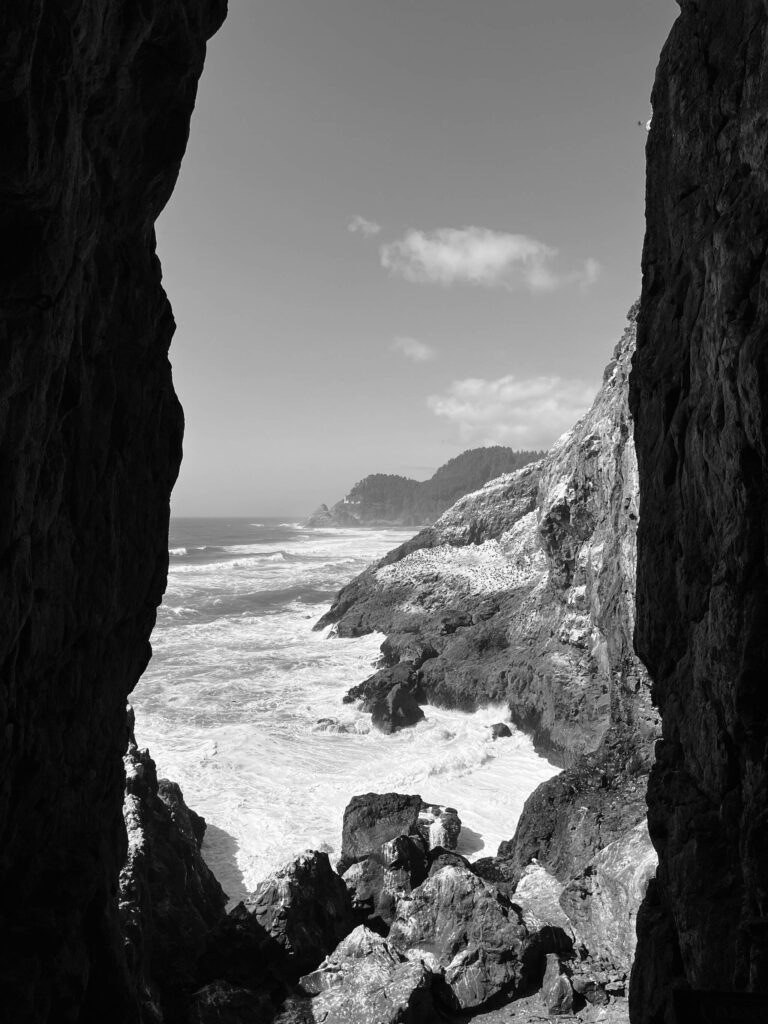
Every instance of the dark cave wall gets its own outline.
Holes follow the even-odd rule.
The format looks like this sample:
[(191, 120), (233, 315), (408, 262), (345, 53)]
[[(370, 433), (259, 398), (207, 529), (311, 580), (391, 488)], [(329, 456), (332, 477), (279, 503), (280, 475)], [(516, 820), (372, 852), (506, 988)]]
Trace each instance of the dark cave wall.
[(674, 988), (768, 993), (768, 339), (768, 9), (765, 0), (686, 0), (661, 57), (653, 94), (653, 122), (647, 145), (647, 230), (643, 259), (643, 287), (631, 391), (641, 488), (636, 645), (654, 680), (654, 697), (663, 715), (663, 738), (649, 788), (649, 827), (660, 857), (659, 875), (638, 921), (639, 941), (633, 981), (632, 1020), (645, 1023), (675, 1020)]
[(169, 497), (180, 463), (183, 419), (173, 388), (167, 350), (175, 327), (155, 252), (154, 222), (171, 194), (184, 150), (206, 43), (224, 17), (227, 0), (8, 0), (0, 11), (0, 486), (0, 926), (6, 951), (0, 961), (0, 1018), (21, 1021), (132, 1020), (136, 1011), (116, 920), (116, 883), (125, 852), (122, 757), (127, 741), (125, 701), (150, 656), (149, 637), (166, 581)]

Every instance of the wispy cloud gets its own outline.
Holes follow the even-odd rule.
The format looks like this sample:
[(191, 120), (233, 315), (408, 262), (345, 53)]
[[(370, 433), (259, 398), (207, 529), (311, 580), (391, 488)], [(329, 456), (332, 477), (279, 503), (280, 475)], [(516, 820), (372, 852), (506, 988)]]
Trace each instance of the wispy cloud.
[(360, 232), (365, 238), (377, 235), (381, 230), (381, 225), (374, 221), (356, 214), (349, 222), (347, 226), (348, 231), (353, 233)]
[(509, 289), (524, 287), (533, 292), (550, 292), (565, 286), (587, 287), (595, 283), (600, 273), (600, 267), (596, 260), (590, 258), (578, 269), (563, 272), (555, 267), (557, 250), (535, 239), (519, 234), (504, 233), (478, 227), (443, 228), (430, 232), (411, 230), (399, 240), (380, 246), (381, 264), (393, 274), (413, 282), (449, 285), (460, 283)]
[(509, 375), (495, 380), (472, 378), (454, 381), (443, 394), (430, 395), (427, 399), (428, 408), (436, 415), (444, 417), (456, 425), (462, 441), (484, 444), (511, 444), (516, 447), (547, 448), (585, 412), (594, 398), (596, 387), (583, 381), (553, 377), (519, 378)]
[(390, 346), (391, 351), (400, 353), (414, 362), (421, 363), (427, 362), (433, 360), (436, 355), (436, 350), (431, 346), (414, 338), (406, 336), (399, 336), (394, 338)]

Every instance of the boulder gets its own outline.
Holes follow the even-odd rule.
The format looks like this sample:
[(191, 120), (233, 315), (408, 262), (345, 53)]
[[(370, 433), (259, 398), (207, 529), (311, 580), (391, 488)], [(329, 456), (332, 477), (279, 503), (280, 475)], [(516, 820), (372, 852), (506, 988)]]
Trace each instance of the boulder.
[(432, 975), (422, 962), (404, 956), (385, 939), (361, 925), (354, 930), (315, 971), (300, 979), (300, 986), (306, 993), (315, 997), (312, 1006), (314, 1019), (325, 1024), (427, 1024), (436, 1019), (431, 993)]
[(353, 909), (372, 927), (389, 926), (392, 922), (398, 897), (410, 892), (424, 880), (427, 874), (427, 854), (426, 845), (421, 837), (401, 835), (383, 844), (378, 851), (352, 865), (344, 872), (343, 879), (351, 897)]
[(568, 976), (563, 970), (558, 954), (551, 953), (546, 956), (546, 966), (541, 989), (541, 998), (550, 1016), (568, 1015), (573, 1011), (573, 990)]
[(326, 853), (307, 850), (263, 881), (248, 902), (248, 908), (258, 923), (285, 951), (290, 972), (300, 973), (314, 967), (352, 929), (354, 922), (350, 897), (342, 880), (332, 869)]
[(421, 684), (420, 676), (411, 660), (403, 660), (396, 665), (383, 668), (348, 691), (343, 698), (343, 703), (350, 703), (361, 700), (361, 710), (370, 712), (375, 703), (385, 698), (390, 691), (397, 685), (402, 685), (406, 687), (417, 702), (424, 703), (425, 697)]
[(606, 967), (623, 978), (630, 973), (636, 946), (636, 918), (650, 879), (655, 875), (658, 857), (648, 834), (647, 823), (643, 821), (625, 835), (600, 851), (585, 869), (566, 884), (560, 897), (560, 905), (570, 921), (577, 939), (589, 952), (591, 958), (601, 960)]
[(372, 717), (372, 725), (381, 732), (390, 734), (400, 729), (415, 725), (425, 717), (424, 713), (406, 686), (400, 683), (394, 687), (383, 697), (369, 706)]
[(420, 796), (391, 793), (383, 794), (369, 793), (352, 797), (344, 812), (342, 835), (342, 850), (338, 865), (339, 872), (343, 874), (351, 864), (379, 851), (384, 844), (402, 835), (417, 834), (417, 824), (423, 803)]
[(428, 857), (428, 874), (432, 875), (444, 867), (450, 865), (469, 870), (471, 869), (469, 861), (461, 855), (438, 846), (429, 850)]
[(508, 725), (504, 723), (494, 723), (490, 727), (492, 738), (495, 740), (499, 738), (507, 738), (512, 736), (512, 732)]
[(398, 902), (396, 916), (389, 934), (390, 943), (410, 957), (425, 959), (434, 971), (443, 973), (445, 984), (444, 997), (452, 1008), (465, 1010), (478, 1008), (497, 995), (514, 992), (520, 983), (523, 971), (522, 964), (528, 933), (520, 914), (507, 900), (465, 868), (447, 865), (430, 877), (409, 896), (402, 897)]
[(452, 851), (456, 849), (461, 831), (461, 821), (455, 808), (436, 805), (424, 805), (420, 814), (418, 822), (418, 828), (428, 845), (428, 849), (439, 848)]

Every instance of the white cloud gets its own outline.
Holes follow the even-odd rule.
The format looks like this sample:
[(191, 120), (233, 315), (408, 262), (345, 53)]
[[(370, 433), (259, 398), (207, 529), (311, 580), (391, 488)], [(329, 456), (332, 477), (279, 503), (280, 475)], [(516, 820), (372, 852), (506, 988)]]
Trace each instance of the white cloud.
[(596, 260), (589, 258), (580, 269), (566, 272), (558, 271), (554, 266), (557, 250), (525, 235), (504, 233), (477, 227), (468, 227), (460, 229), (443, 228), (430, 232), (411, 230), (402, 239), (380, 246), (381, 265), (392, 273), (413, 282), (450, 285), (458, 282), (509, 289), (524, 287), (534, 292), (549, 292), (568, 285), (587, 287), (595, 283), (600, 273), (600, 267)]
[(363, 217), (359, 215), (355, 215), (349, 222), (347, 226), (348, 231), (353, 233), (357, 232), (361, 233), (365, 238), (377, 235), (381, 230), (381, 226), (376, 222)]
[(429, 395), (427, 405), (435, 415), (444, 417), (457, 426), (461, 440), (481, 444), (504, 444), (531, 449), (548, 448), (564, 431), (569, 429), (590, 406), (596, 393), (596, 386), (580, 380), (571, 380), (558, 377), (539, 377), (522, 379), (510, 375), (494, 380), (471, 378), (454, 381), (443, 394)]
[(394, 338), (390, 346), (391, 350), (402, 354), (409, 359), (418, 363), (422, 363), (430, 361), (434, 359), (436, 355), (435, 349), (427, 344), (411, 337), (405, 336), (399, 336)]

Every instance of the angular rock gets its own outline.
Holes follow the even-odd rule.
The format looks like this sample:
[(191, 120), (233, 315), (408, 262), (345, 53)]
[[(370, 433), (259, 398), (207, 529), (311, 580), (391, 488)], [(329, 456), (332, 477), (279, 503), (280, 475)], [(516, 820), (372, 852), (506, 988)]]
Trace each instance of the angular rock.
[(370, 710), (372, 717), (372, 725), (381, 732), (390, 734), (400, 729), (415, 725), (425, 717), (424, 712), (406, 687), (402, 684), (398, 684), (383, 697), (370, 705)]
[(574, 935), (572, 923), (560, 903), (564, 885), (552, 874), (539, 864), (532, 864), (526, 868), (514, 891), (513, 902), (520, 907), (524, 922), (531, 933), (538, 931), (545, 927), (559, 928), (573, 940)]
[(353, 910), (373, 927), (389, 926), (393, 921), (398, 896), (409, 893), (427, 877), (427, 854), (426, 845), (421, 837), (401, 835), (381, 846), (377, 852), (353, 864), (344, 872), (343, 879), (351, 896)]
[(404, 686), (411, 694), (417, 703), (425, 703), (425, 696), (421, 684), (419, 672), (410, 660), (402, 660), (398, 664), (381, 669), (373, 675), (348, 691), (343, 698), (343, 703), (350, 703), (356, 701), (362, 701), (361, 710), (369, 712), (375, 704), (386, 697), (388, 693), (398, 685)]
[(326, 853), (308, 850), (264, 880), (247, 903), (248, 909), (262, 928), (285, 950), (290, 971), (296, 975), (314, 966), (352, 929), (354, 922), (350, 898), (343, 881), (332, 869)]
[(518, 911), (506, 900), (468, 870), (448, 865), (430, 877), (410, 895), (399, 900), (395, 919), (389, 934), (389, 943), (412, 957), (423, 957), (433, 970), (443, 972), (449, 1002), (454, 1008), (475, 1009), (501, 993), (513, 993), (519, 984), (523, 973), (523, 961), (528, 933)]
[(599, 852), (586, 869), (566, 884), (560, 897), (560, 904), (572, 925), (577, 941), (587, 949), (592, 958), (599, 959), (626, 978), (630, 973), (636, 945), (636, 917), (650, 879), (655, 875), (658, 857), (649, 837), (646, 822), (641, 822), (634, 829)]
[(181, 458), (183, 418), (173, 387), (168, 351), (175, 324), (161, 280), (154, 225), (178, 178), (208, 39), (224, 20), (225, 0), (171, 0), (167, 3), (89, 0), (50, 4), (34, 1), (0, 4), (2, 143), (0, 150), (0, 215), (4, 256), (0, 263), (0, 379), (2, 495), (0, 506), (0, 663), (0, 835), (4, 955), (0, 960), (0, 1018), (28, 1024), (82, 1016), (117, 1024), (135, 1020), (137, 1008), (118, 918), (116, 888), (126, 853), (123, 760), (127, 739), (125, 703), (151, 656), (149, 640), (167, 577), (169, 500)]
[(201, 846), (205, 831), (205, 821), (186, 806), (178, 784), (157, 779), (155, 765), (147, 750), (139, 750), (135, 742), (133, 710), (128, 706), (129, 744), (125, 759), (124, 815), (129, 848), (119, 881), (119, 911), (125, 937), (128, 967), (134, 977), (143, 1014), (149, 1019), (175, 1012), (186, 996), (195, 977), (196, 962), (205, 949), (212, 930), (223, 920), (227, 897), (201, 856)]
[(490, 726), (491, 735), (494, 740), (501, 738), (506, 738), (511, 737), (512, 731), (506, 723), (495, 723)]
[(467, 859), (453, 851), (446, 850), (443, 847), (437, 846), (429, 850), (428, 855), (428, 874), (433, 875), (442, 868), (449, 865), (469, 870), (471, 869), (470, 863)]
[(441, 848), (453, 852), (457, 847), (461, 831), (461, 820), (455, 808), (436, 805), (424, 805), (420, 814), (418, 822), (419, 833), (424, 837), (429, 849)]
[(414, 795), (368, 793), (352, 797), (345, 809), (342, 832), (342, 850), (337, 869), (342, 873), (354, 862), (379, 851), (383, 844), (402, 835), (417, 834), (417, 824), (423, 803), (420, 796)]
[(294, 978), (286, 949), (267, 932), (241, 901), (209, 932), (205, 950), (197, 962), (195, 988), (200, 989), (217, 982), (266, 994), (276, 1006), (282, 1001), (286, 981)]
[(555, 954), (546, 954), (546, 966), (541, 989), (541, 997), (545, 1007), (550, 1016), (569, 1015), (573, 1008), (573, 991), (568, 974), (564, 972), (559, 956)]
[(431, 994), (432, 976), (423, 963), (408, 958), (396, 950), (388, 941), (361, 925), (357, 927), (315, 971), (299, 980), (302, 990), (315, 997), (312, 1004), (313, 1018), (326, 1024), (427, 1024), (436, 1019)]

